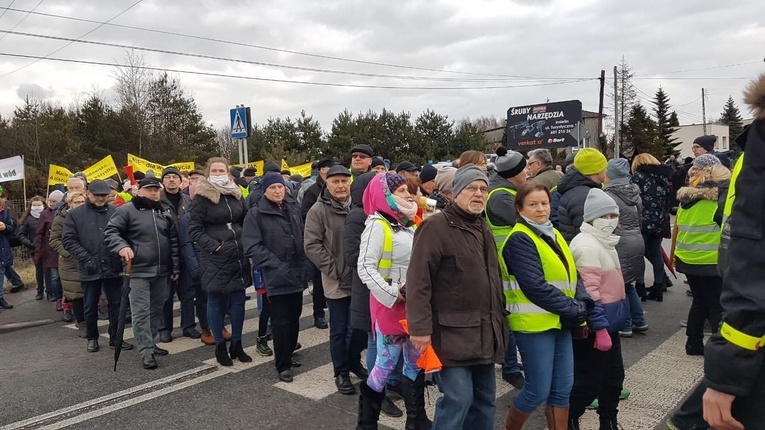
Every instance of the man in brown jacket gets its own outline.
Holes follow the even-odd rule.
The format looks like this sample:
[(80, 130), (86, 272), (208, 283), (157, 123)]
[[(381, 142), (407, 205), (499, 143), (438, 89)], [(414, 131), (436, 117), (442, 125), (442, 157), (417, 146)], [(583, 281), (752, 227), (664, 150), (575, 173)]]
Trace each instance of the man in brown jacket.
[(344, 238), (345, 219), (351, 209), (350, 182), (351, 172), (341, 165), (335, 165), (327, 172), (325, 188), (317, 201), (308, 212), (305, 223), (304, 246), (306, 255), (321, 272), (324, 292), (330, 313), (330, 349), (335, 375), (335, 383), (339, 392), (346, 395), (354, 395), (356, 391), (350, 380), (349, 371), (364, 380), (367, 376), (367, 370), (361, 365), (360, 356), (367, 344), (367, 333), (352, 329), (350, 325), (350, 310), (352, 283), (352, 271), (346, 264), (343, 242)]
[(488, 179), (485, 173), (470, 163), (457, 170), (454, 180), (454, 201), (441, 212), (428, 218), (416, 231), (406, 285), (407, 315), (412, 343), (422, 352), (431, 343), (444, 368), (436, 376), (436, 381), (444, 396), (437, 401), (433, 430), (493, 429), (495, 419), (495, 376), (494, 363), (502, 363), (508, 334), (507, 321), (504, 315), (504, 300), (498, 265), (498, 258), (492, 233), (482, 216), (488, 194)]

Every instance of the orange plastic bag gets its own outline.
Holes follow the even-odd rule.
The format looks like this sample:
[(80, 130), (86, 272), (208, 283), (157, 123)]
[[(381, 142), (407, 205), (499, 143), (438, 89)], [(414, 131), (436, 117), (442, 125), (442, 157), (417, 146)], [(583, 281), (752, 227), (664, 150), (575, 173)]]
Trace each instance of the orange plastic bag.
[[(429, 344), (426, 349), (421, 355), (416, 364), (427, 373), (432, 373), (437, 372), (442, 370), (442, 364), (440, 360), (431, 345)], [(404, 330), (407, 334), (409, 333), (407, 320), (404, 319), (399, 321), (402, 326)]]

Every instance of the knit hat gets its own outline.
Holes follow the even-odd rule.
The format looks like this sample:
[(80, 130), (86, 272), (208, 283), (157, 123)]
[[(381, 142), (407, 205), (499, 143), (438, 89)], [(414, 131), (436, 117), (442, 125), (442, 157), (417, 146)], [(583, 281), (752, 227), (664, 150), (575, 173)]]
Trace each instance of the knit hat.
[(385, 175), (385, 179), (389, 190), (392, 194), (394, 192), (403, 185), (405, 185), (407, 181), (403, 177), (396, 173), (392, 172), (386, 172)]
[(373, 157), (371, 167), (372, 168), (380, 166), (385, 166), (387, 170), (387, 166), (386, 166), (383, 158), (381, 157)]
[(585, 148), (578, 151), (574, 158), (574, 167), (582, 174), (586, 176), (599, 174), (607, 169), (607, 161), (604, 155), (599, 151), (593, 148)]
[(271, 161), (264, 164), (264, 174), (267, 172), (275, 172), (280, 173), (281, 169), (280, 170), (280, 165), (275, 162)]
[(605, 215), (612, 214), (619, 215), (619, 208), (615, 201), (607, 194), (602, 190), (598, 188), (592, 188), (587, 195), (584, 205), (584, 209), (583, 222), (590, 222)]
[(499, 176), (506, 179), (514, 177), (521, 173), (526, 168), (527, 162), (523, 155), (518, 152), (509, 150), (506, 148), (501, 146), (496, 151), (497, 157), (494, 163), (495, 169)]
[(268, 172), (260, 179), (260, 183), (264, 192), (269, 187), (274, 184), (284, 184), (284, 181), (280, 173), (276, 172)]
[(706, 135), (702, 136), (696, 138), (693, 143), (698, 145), (705, 149), (708, 152), (714, 152), (714, 145), (717, 140), (717, 136), (713, 135)]
[(630, 167), (629, 163), (626, 159), (620, 158), (615, 158), (607, 161), (607, 170), (606, 168), (607, 175), (611, 180), (630, 177)]
[[(229, 173), (235, 178), (240, 178), (242, 173), (242, 169), (236, 166), (232, 167), (231, 166)], [(162, 176), (163, 178), (166, 170), (167, 170), (166, 168), (163, 172)]]
[[(181, 180), (183, 177), (182, 172), (181, 174), (180, 170), (175, 167), (171, 166), (167, 166), (162, 172), (161, 177), (162, 181), (166, 175), (173, 174), (177, 175)], [(239, 177), (239, 175), (234, 175), (235, 177)]]
[(435, 178), (436, 188), (442, 193), (453, 194), (453, 188), (454, 178), (457, 168), (449, 166), (450, 167), (445, 167), (439, 170)]
[(64, 193), (59, 190), (53, 190), (49, 195), (48, 200), (51, 201), (60, 201), (63, 199)]
[(428, 164), (428, 165), (423, 166), (422, 170), (419, 176), (422, 183), (424, 183), (435, 180), (438, 170), (433, 166)]
[(699, 168), (711, 167), (716, 165), (720, 165), (722, 164), (719, 158), (714, 155), (710, 154), (704, 154), (695, 158), (693, 162), (693, 166)]
[(257, 170), (256, 169), (252, 167), (249, 167), (245, 169), (242, 174), (243, 177), (252, 177), (256, 176), (257, 172)]
[(477, 180), (480, 180), (484, 182), (488, 185), (488, 178), (485, 172), (473, 164), (468, 164), (461, 167), (456, 171), (454, 178), (454, 189), (453, 194), (455, 198), (471, 183)]

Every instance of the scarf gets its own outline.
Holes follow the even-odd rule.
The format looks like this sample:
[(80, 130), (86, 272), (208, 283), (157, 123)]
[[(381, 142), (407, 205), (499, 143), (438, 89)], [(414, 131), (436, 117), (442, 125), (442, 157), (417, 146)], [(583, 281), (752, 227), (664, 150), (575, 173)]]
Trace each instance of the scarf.
[(211, 186), (222, 195), (229, 195), (233, 196), (237, 199), (241, 199), (242, 195), (242, 191), (236, 183), (230, 179), (224, 184), (220, 185), (214, 182), (208, 181)]
[(409, 202), (397, 197), (393, 195), (389, 187), (387, 177), (390, 175), (400, 176), (392, 172), (377, 175), (369, 184), (365, 190), (363, 196), (363, 204), (364, 210), (367, 215), (371, 215), (377, 212), (387, 215), (395, 219), (401, 224), (408, 227), (412, 225), (414, 216), (417, 210), (417, 206), (415, 202)]
[(543, 224), (538, 224), (532, 220), (526, 217), (521, 215), (521, 216), (527, 223), (531, 227), (535, 229), (541, 233), (551, 238), (555, 241), (556, 239), (552, 223), (549, 219)]

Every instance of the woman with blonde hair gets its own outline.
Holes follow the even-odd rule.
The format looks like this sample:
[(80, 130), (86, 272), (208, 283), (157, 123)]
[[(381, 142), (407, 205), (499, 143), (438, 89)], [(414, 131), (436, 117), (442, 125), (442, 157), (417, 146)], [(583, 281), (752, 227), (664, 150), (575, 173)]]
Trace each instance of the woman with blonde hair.
[[(649, 154), (643, 152), (635, 157), (632, 164), (633, 173), (630, 182), (637, 185), (640, 190), (640, 196), (643, 204), (641, 232), (645, 243), (645, 255), (653, 267), (654, 282), (647, 295), (642, 294), (644, 300), (650, 300), (663, 301), (663, 290), (672, 285), (664, 270), (664, 263), (661, 245), (664, 238), (669, 237), (668, 224), (670, 198), (672, 190), (671, 182), (672, 172), (669, 167), (661, 164), (656, 158)], [(644, 287), (644, 281), (639, 279), (636, 283), (636, 290), (641, 294)]]
[(487, 162), (485, 154), (479, 151), (473, 150), (469, 150), (462, 153), (459, 158), (459, 166), (465, 166), (469, 164), (474, 164), (480, 169), (487, 172)]
[(690, 288), (693, 294), (693, 301), (689, 311), (686, 331), (687, 339), (685, 348), (687, 355), (704, 355), (703, 332), (705, 320), (709, 320), (712, 332), (717, 333), (722, 317), (722, 307), (720, 303), (722, 279), (717, 272), (718, 249), (720, 244), (721, 230), (720, 225), (715, 221), (720, 195), (720, 185), (729, 181), (731, 174), (729, 170), (722, 166), (718, 158), (710, 154), (704, 154), (695, 159), (689, 173), (689, 186), (678, 189), (678, 198), (680, 205), (672, 235), (671, 260), (677, 271), (685, 274)]

